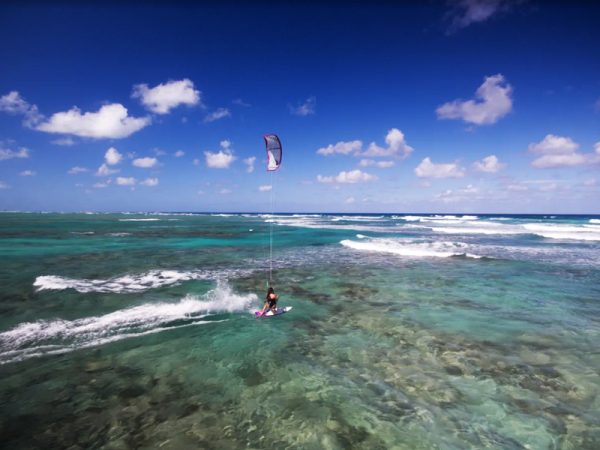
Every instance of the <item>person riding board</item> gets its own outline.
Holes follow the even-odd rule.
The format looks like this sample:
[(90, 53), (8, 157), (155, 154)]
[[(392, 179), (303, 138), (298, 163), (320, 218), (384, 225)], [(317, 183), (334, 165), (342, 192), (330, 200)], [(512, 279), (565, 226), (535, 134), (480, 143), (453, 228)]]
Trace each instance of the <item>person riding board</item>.
[(261, 316), (265, 314), (268, 310), (271, 310), (274, 314), (277, 310), (277, 302), (279, 298), (279, 296), (278, 295), (274, 293), (274, 291), (273, 287), (269, 287), (268, 290), (263, 308), (260, 313)]

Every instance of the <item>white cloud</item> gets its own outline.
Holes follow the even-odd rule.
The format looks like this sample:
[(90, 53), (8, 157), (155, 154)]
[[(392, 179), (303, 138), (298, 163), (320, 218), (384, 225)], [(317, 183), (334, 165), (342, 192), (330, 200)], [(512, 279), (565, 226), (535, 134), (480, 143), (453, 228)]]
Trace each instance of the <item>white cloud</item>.
[(221, 150), (218, 152), (213, 152), (205, 151), (204, 153), (207, 167), (212, 168), (224, 169), (229, 167), (233, 162), (233, 161), (237, 159), (233, 154), (232, 150), (230, 148), (232, 143), (228, 140), (224, 140), (220, 142)]
[(119, 172), (119, 170), (117, 169), (110, 169), (108, 165), (104, 163), (97, 169), (96, 176), (108, 176)]
[(115, 165), (119, 163), (122, 159), (123, 158), (122, 154), (120, 154), (116, 148), (112, 147), (111, 147), (106, 151), (105, 156), (105, 160), (108, 165)]
[(75, 166), (70, 169), (69, 169), (67, 173), (73, 175), (81, 173), (84, 173), (89, 171), (88, 169), (84, 167)]
[(310, 115), (315, 114), (316, 108), (316, 97), (311, 95), (305, 102), (298, 105), (298, 106), (294, 107), (290, 105), (289, 107), (292, 114), (300, 116), (306, 116)]
[(530, 164), (537, 168), (544, 168), (565, 167), (596, 163), (600, 161), (600, 146), (596, 144), (595, 149), (595, 153), (578, 153), (579, 144), (578, 144), (570, 138), (548, 134), (541, 142), (530, 144), (528, 148), (530, 152), (541, 155)]
[(40, 114), (36, 105), (31, 105), (21, 97), (18, 91), (12, 91), (0, 98), (0, 111), (13, 115), (24, 115), (23, 124), (28, 127), (32, 127), (44, 117)]
[(359, 163), (360, 167), (366, 167), (373, 166), (381, 168), (389, 168), (394, 166), (396, 162), (392, 161), (378, 161), (370, 159), (361, 159)]
[(476, 187), (470, 184), (465, 188), (461, 190), (461, 192), (467, 194), (474, 194), (479, 192), (479, 188)]
[(555, 154), (544, 155), (536, 159), (531, 163), (533, 167), (540, 168), (547, 168), (564, 167), (581, 165), (585, 164), (589, 162), (588, 158), (585, 155), (577, 153), (571, 153), (573, 154), (553, 155)]
[(506, 82), (503, 75), (497, 73), (497, 75), (486, 77), (483, 83), (476, 91), (475, 100), (456, 100), (444, 104), (435, 110), (439, 119), (461, 119), (466, 122), (479, 125), (488, 124), (492, 124), (509, 113), (512, 109), (512, 86)]
[(359, 152), (362, 148), (362, 141), (358, 140), (352, 141), (340, 141), (335, 144), (331, 144), (326, 147), (319, 148), (316, 153), (325, 156), (333, 154), (340, 154), (347, 155), (351, 153)]
[(231, 112), (226, 108), (218, 108), (218, 109), (209, 114), (204, 118), (204, 122), (207, 123), (213, 122), (220, 119), (228, 117), (231, 117)]
[(495, 155), (491, 155), (484, 158), (480, 161), (473, 162), (474, 169), (481, 172), (491, 173), (495, 173), (506, 167), (506, 164), (500, 163), (499, 159)]
[(327, 176), (317, 175), (317, 181), (321, 183), (357, 183), (375, 181), (377, 177), (357, 169), (350, 171), (341, 171), (338, 175), (334, 176)]
[(589, 178), (583, 182), (583, 185), (588, 187), (592, 187), (597, 185), (597, 179), (595, 178)]
[(252, 173), (254, 170), (254, 166), (256, 158), (256, 157), (252, 156), (254, 157), (250, 157), (243, 160), (244, 164), (246, 164), (247, 167), (246, 170), (247, 173)]
[(36, 174), (36, 172), (31, 170), (26, 170), (19, 173), (20, 176), (35, 176)]
[(408, 157), (415, 150), (407, 144), (405, 140), (405, 137), (402, 131), (396, 128), (392, 128), (388, 132), (385, 138), (387, 148), (380, 147), (373, 141), (365, 152), (359, 153), (363, 156), (376, 157), (385, 157), (394, 156), (402, 158)]
[(0, 181), (0, 189), (8, 189), (11, 187), (8, 184), (2, 181)]
[(108, 182), (99, 182), (94, 184), (93, 187), (94, 188), (99, 189), (108, 187), (108, 184), (109, 186), (111, 180), (106, 181)]
[(134, 159), (132, 163), (134, 167), (143, 168), (150, 168), (156, 166), (157, 162), (159, 161), (155, 158), (151, 157), (143, 157), (145, 158), (140, 158)]
[(156, 186), (160, 183), (159, 182), (158, 178), (148, 178), (140, 182), (140, 184), (145, 186), (152, 187)]
[(353, 197), (348, 197), (347, 199), (346, 197), (345, 203), (347, 204), (351, 204), (355, 203), (355, 198)]
[(446, 190), (439, 194), (435, 196), (436, 199), (441, 201), (445, 203), (454, 203), (467, 200), (467, 201), (473, 199), (474, 196), (480, 192), (478, 188), (470, 184), (465, 187), (466, 188), (459, 189), (455, 191), (450, 189)]
[(65, 137), (67, 138), (62, 138), (54, 140), (51, 141), (52, 144), (62, 146), (70, 146), (75, 145), (75, 141), (71, 138), (69, 137)]
[(30, 109), (30, 104), (21, 97), (18, 91), (12, 91), (7, 94), (1, 97), (0, 98), (0, 111), (5, 112), (11, 114), (24, 114)]
[(135, 185), (136, 181), (136, 179), (132, 177), (117, 177), (116, 180), (116, 184), (122, 186), (131, 186)]
[(207, 151), (204, 152), (207, 167), (212, 168), (224, 169), (229, 167), (236, 158), (230, 151), (221, 151), (215, 153)]
[(231, 194), (232, 192), (231, 190), (226, 188), (223, 188), (218, 191), (219, 194), (224, 195)]
[(179, 150), (174, 153), (174, 154), (175, 157), (180, 158), (178, 157), (183, 157), (185, 154), (185, 152), (181, 150)]
[(262, 185), (257, 189), (261, 192), (268, 192), (272, 190), (272, 185)]
[(196, 158), (196, 159), (193, 160), (193, 165), (198, 166), (200, 165), (200, 160)]
[(150, 111), (159, 114), (167, 114), (172, 109), (180, 105), (187, 105), (192, 106), (200, 103), (200, 98), (201, 92), (195, 89), (192, 81), (187, 79), (176, 81), (170, 81), (166, 83), (162, 83), (150, 89), (147, 84), (139, 84), (134, 86), (132, 97), (141, 99), (141, 103)]
[(448, 29), (448, 33), (451, 33), (475, 23), (483, 22), (500, 12), (506, 11), (510, 8), (511, 4), (510, 0), (460, 0), (452, 2), (456, 5), (449, 16), (451, 20), (450, 28)]
[(428, 156), (413, 170), (418, 177), (433, 178), (464, 177), (464, 168), (462, 168), (456, 163), (450, 163), (434, 164)]
[(14, 150), (7, 148), (2, 147), (0, 143), (0, 161), (5, 160), (16, 158), (29, 158), (29, 149), (22, 147), (18, 150)]
[(102, 106), (97, 112), (87, 112), (82, 114), (78, 108), (74, 107), (68, 111), (53, 114), (47, 121), (42, 123), (35, 127), (37, 130), (50, 133), (70, 134), (82, 137), (88, 137), (96, 139), (107, 138), (119, 139), (127, 137), (132, 134), (150, 124), (150, 118), (146, 117), (129, 117), (127, 109), (121, 104), (115, 103)]

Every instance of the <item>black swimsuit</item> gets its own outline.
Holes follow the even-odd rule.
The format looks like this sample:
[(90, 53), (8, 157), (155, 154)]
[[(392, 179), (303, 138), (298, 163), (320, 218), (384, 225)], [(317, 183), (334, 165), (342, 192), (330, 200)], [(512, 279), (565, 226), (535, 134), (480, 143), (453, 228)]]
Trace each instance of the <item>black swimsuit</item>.
[(266, 302), (268, 303), (269, 309), (276, 307), (277, 299), (272, 299), (268, 297), (267, 296)]

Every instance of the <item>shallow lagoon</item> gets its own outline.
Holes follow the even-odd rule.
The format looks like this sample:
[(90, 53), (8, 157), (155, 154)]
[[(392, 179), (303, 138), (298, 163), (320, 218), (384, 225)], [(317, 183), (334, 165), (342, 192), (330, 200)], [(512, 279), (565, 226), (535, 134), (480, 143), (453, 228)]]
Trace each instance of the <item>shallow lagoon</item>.
[[(1, 265), (0, 380), (1, 437), (10, 448), (359, 448), (369, 449), (556, 448), (599, 448), (600, 440), (600, 245), (589, 217), (490, 217), (366, 216), (280, 216), (265, 219), (275, 221), (274, 279), (283, 305), (293, 305), (293, 312), (274, 319), (255, 319), (252, 314), (265, 292), (269, 222), (259, 216), (3, 214), (0, 229)], [(343, 241), (367, 243), (361, 248), (344, 245)], [(560, 239), (542, 235), (562, 233)]]

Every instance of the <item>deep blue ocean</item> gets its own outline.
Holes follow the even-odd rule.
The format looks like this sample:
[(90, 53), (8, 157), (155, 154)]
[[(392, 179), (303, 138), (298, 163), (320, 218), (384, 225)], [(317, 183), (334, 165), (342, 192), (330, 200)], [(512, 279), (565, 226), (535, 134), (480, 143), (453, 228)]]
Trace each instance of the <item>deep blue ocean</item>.
[[(118, 214), (5, 213), (0, 213), (0, 441), (4, 448), (135, 449), (468, 449), (600, 449), (600, 216), (416, 214), (349, 215), (345, 214), (194, 214), (190, 213)], [(270, 273), (281, 306), (293, 306), (292, 312), (273, 318), (255, 318), (253, 312), (261, 307)]]

